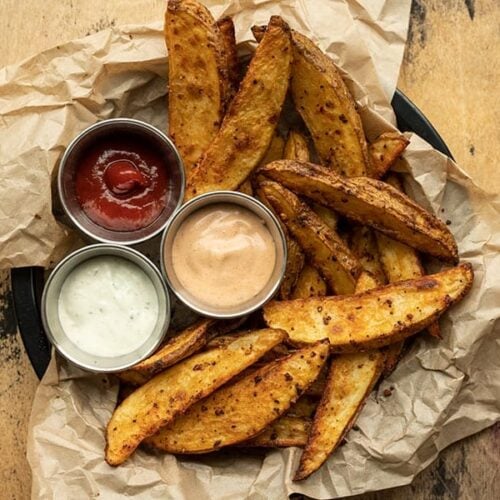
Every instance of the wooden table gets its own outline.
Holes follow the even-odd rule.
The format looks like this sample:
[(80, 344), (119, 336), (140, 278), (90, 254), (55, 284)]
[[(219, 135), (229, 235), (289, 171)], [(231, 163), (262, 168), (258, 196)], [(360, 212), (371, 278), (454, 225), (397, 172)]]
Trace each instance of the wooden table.
[[(409, 40), (398, 85), (420, 108), (437, 128), (460, 164), (486, 189), (497, 192), (500, 187), (500, 176), (492, 174), (498, 148), (498, 130), (495, 103), (499, 101), (496, 89), (500, 80), (499, 33), (500, 9), (496, 0), (413, 0)], [(120, 24), (146, 22), (162, 19), (165, 4), (164, 0), (75, 0), (71, 1), (49, 0), (38, 2), (27, 0), (0, 0), (0, 68), (62, 42)], [(8, 272), (1, 272), (0, 277), (0, 435), (0, 485), (0, 499), (26, 499), (30, 493), (30, 472), (25, 457), (26, 430), (33, 396), (37, 383), (17, 331), (13, 312)], [(359, 497), (364, 499), (454, 499), (458, 498), (487, 499), (500, 498), (499, 464), (500, 424), (445, 449), (438, 459), (409, 486)]]

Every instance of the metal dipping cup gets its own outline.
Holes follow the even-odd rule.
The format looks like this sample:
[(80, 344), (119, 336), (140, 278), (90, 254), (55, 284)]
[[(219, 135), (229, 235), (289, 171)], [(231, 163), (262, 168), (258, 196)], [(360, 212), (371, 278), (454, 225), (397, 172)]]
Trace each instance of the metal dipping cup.
[[(180, 301), (201, 315), (221, 319), (229, 319), (246, 315), (258, 309), (274, 296), (280, 285), (284, 276), (287, 257), (286, 239), (280, 224), (272, 212), (264, 205), (254, 198), (243, 193), (231, 191), (216, 191), (206, 193), (192, 199), (180, 208), (174, 215), (165, 229), (161, 245), (161, 261), (162, 271), (170, 288)], [(251, 211), (263, 220), (271, 234), (275, 244), (276, 254), (275, 266), (270, 279), (261, 292), (251, 299), (234, 307), (223, 309), (208, 305), (202, 302), (184, 288), (177, 277), (172, 262), (172, 246), (177, 232), (180, 226), (188, 216), (198, 210), (211, 204), (219, 204), (222, 203), (238, 205)]]
[[(146, 358), (154, 352), (162, 341), (168, 328), (171, 314), (170, 300), (165, 282), (157, 268), (144, 256), (136, 250), (121, 246), (106, 244), (97, 244), (82, 248), (72, 253), (59, 263), (49, 276), (43, 291), (41, 311), (43, 325), (49, 339), (60, 354), (74, 364), (86, 370), (94, 372), (114, 372), (126, 369)], [(151, 281), (156, 291), (158, 300), (158, 317), (152, 332), (146, 334), (142, 345), (129, 353), (114, 357), (101, 357), (87, 352), (81, 349), (69, 339), (62, 327), (59, 317), (58, 304), (62, 286), (69, 274), (80, 264), (90, 259), (101, 256), (112, 256), (128, 260), (139, 267)]]
[[(156, 128), (144, 122), (128, 118), (116, 118), (98, 122), (84, 130), (69, 144), (61, 160), (58, 172), (57, 185), (62, 208), (76, 229), (86, 238), (97, 242), (127, 245), (134, 245), (145, 241), (162, 232), (175, 210), (181, 205), (184, 194), (185, 175), (182, 160), (173, 142), (162, 132)], [(165, 207), (158, 217), (148, 226), (132, 231), (118, 231), (107, 229), (94, 222), (86, 215), (77, 199), (75, 188), (75, 173), (81, 159), (89, 147), (97, 141), (110, 137), (118, 137), (121, 133), (127, 136), (136, 136), (138, 140), (146, 143), (162, 152), (169, 169), (168, 173), (169, 185)]]

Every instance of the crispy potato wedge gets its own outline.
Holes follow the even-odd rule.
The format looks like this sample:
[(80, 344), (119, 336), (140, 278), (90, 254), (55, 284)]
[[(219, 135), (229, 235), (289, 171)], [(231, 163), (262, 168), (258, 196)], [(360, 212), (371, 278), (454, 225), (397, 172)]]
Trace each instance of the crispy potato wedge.
[(256, 447), (271, 448), (292, 447), (290, 446), (302, 447), (306, 444), (311, 422), (310, 418), (284, 415), (267, 427), (260, 434), (249, 440), (236, 445), (240, 447)]
[(291, 236), (287, 228), (278, 215), (271, 204), (267, 199), (265, 194), (257, 182), (255, 185), (255, 191), (257, 198), (269, 208), (276, 216), (285, 234), (287, 249), (287, 258), (284, 276), (277, 296), (282, 300), (286, 300), (290, 298), (292, 292), (296, 284), (305, 262), (305, 258), (302, 249), (295, 239)]
[[(385, 354), (378, 349), (365, 352), (350, 354), (344, 354), (332, 359), (329, 367), (325, 388), (315, 414), (311, 430), (295, 476), (293, 480), (303, 480), (319, 468), (338, 445), (352, 426), (364, 403), (385, 366)], [(378, 283), (374, 276), (368, 272), (363, 271), (356, 285), (356, 294), (378, 287)]]
[(384, 366), (382, 376), (386, 378), (394, 371), (399, 362), (402, 358), (404, 353), (405, 341), (402, 341), (389, 345), (381, 349), (385, 357)]
[(473, 272), (470, 264), (465, 263), (456, 267), (414, 280), (410, 280), (392, 284), (360, 294), (343, 297), (325, 297), (278, 302), (274, 301), (264, 306), (264, 319), (270, 327), (284, 329), (289, 335), (290, 340), (297, 344), (311, 343), (323, 338), (329, 338), (332, 352), (351, 352), (380, 347), (394, 343), (420, 331), (436, 320), (446, 309), (463, 298), (470, 289), (473, 279)]
[(359, 353), (345, 354), (332, 360), (324, 395), (317, 409), (305, 448), (302, 454), (299, 465), (294, 477), (295, 481), (304, 480), (321, 466), (346, 435), (354, 423), (372, 389), (379, 377), (384, 365), (384, 355), (379, 351), (373, 351), (369, 353)]
[(385, 284), (387, 280), (382, 267), (380, 260), (379, 252), (375, 235), (371, 229), (365, 226), (361, 226), (355, 225), (350, 232), (350, 247), (354, 254), (361, 264), (363, 269), (371, 273), (379, 285)]
[(185, 198), (189, 199), (203, 193), (219, 189), (234, 190), (241, 185), (259, 163), (267, 150), (277, 124), (287, 91), (291, 68), (291, 46), (289, 28), (281, 18), (273, 16), (263, 39), (256, 51), (238, 91), (231, 104), (218, 133), (204, 154), (196, 168), (188, 172)]
[(118, 377), (122, 380), (137, 385), (141, 385), (158, 373), (162, 371), (203, 348), (211, 338), (219, 335), (223, 335), (237, 328), (241, 322), (240, 320), (222, 320), (218, 321), (211, 319), (204, 318), (196, 322), (171, 338), (157, 351), (151, 356), (127, 370), (117, 373)]
[(310, 159), (309, 147), (305, 138), (302, 134), (294, 130), (290, 130), (284, 149), (283, 158), (287, 159), (303, 161), (309, 161)]
[(218, 26), (207, 8), (195, 0), (170, 0), (167, 5), (164, 28), (166, 45), (168, 50), (168, 72), (169, 88), (168, 95), (169, 117), (169, 133), (180, 152), (186, 171), (191, 170), (217, 134), (223, 119), (228, 93), (227, 59), (222, 36)]
[(250, 196), (253, 196), (253, 189), (251, 181), (248, 179), (242, 183), (238, 189), (239, 192), (246, 194)]
[(270, 363), (232, 384), (227, 385), (193, 406), (167, 426), (146, 440), (147, 444), (164, 451), (172, 453), (202, 453), (209, 452), (253, 438), (288, 410), (291, 406), (318, 375), (328, 355), (328, 342), (323, 341), (297, 351), (289, 356)]
[(305, 395), (311, 397), (321, 397), (324, 391), (326, 385), (326, 381), (328, 370), (326, 365), (325, 365), (317, 378), (309, 387), (306, 391)]
[(355, 283), (361, 271), (361, 266), (340, 237), (325, 224), (313, 211), (292, 192), (275, 182), (265, 180), (259, 183), (259, 187), (263, 192), (267, 200), (272, 206), (291, 234), (299, 244), (313, 266), (317, 268), (331, 289), (340, 294), (353, 292)]
[(291, 299), (303, 299), (311, 297), (319, 297), (327, 295), (327, 285), (315, 267), (306, 264), (303, 268), (299, 276), (291, 297)]
[(223, 45), (226, 57), (226, 71), (228, 83), (228, 88), (227, 95), (225, 99), (226, 105), (228, 105), (238, 90), (240, 79), (240, 70), (236, 44), (234, 23), (230, 16), (225, 16), (217, 21), (217, 25), (220, 31)]
[(289, 160), (279, 160), (271, 163), (260, 169), (260, 173), (280, 183), (297, 193), (308, 197), (321, 204), (326, 205), (345, 216), (376, 229), (423, 252), (448, 261), (456, 262), (458, 258), (458, 249), (452, 234), (444, 223), (435, 216), (425, 210), (405, 195), (386, 183), (365, 177), (347, 179), (322, 166)]
[(311, 207), (313, 210), (323, 221), (332, 231), (337, 231), (338, 221), (338, 217), (336, 213), (331, 209), (316, 203), (311, 203)]
[(361, 119), (356, 109), (356, 104), (333, 61), (327, 56), (310, 40), (300, 33), (292, 31), (293, 58), (291, 84), (291, 94), (297, 110), (302, 117), (310, 132), (317, 151), (324, 164), (349, 177), (369, 175), (372, 169)]
[[(425, 275), (425, 271), (417, 253), (414, 249), (408, 246), (380, 233), (376, 233), (376, 241), (379, 251), (380, 261), (388, 280), (390, 283), (410, 279), (414, 279)], [(403, 193), (403, 187), (396, 175), (392, 174), (387, 177), (386, 182)], [(433, 337), (441, 338), (439, 323), (436, 322), (428, 326), (427, 330)], [(395, 354), (395, 347), (393, 349)]]
[(194, 355), (159, 374), (135, 391), (116, 408), (107, 427), (106, 434), (106, 462), (111, 465), (119, 465), (129, 457), (144, 438), (153, 434), (197, 401), (205, 397), (237, 374), (245, 369), (286, 338), (284, 331), (265, 329), (252, 332), (235, 338), (233, 343)]
[(282, 136), (277, 133), (275, 133), (272, 137), (271, 141), (267, 150), (259, 164), (261, 166), (265, 165), (272, 162), (283, 158), (284, 149), (285, 145), (285, 141)]
[(369, 146), (369, 152), (373, 169), (371, 173), (371, 177), (378, 178), (382, 178), (394, 164), (404, 151), (410, 142), (407, 138), (398, 132), (386, 132), (377, 137)]

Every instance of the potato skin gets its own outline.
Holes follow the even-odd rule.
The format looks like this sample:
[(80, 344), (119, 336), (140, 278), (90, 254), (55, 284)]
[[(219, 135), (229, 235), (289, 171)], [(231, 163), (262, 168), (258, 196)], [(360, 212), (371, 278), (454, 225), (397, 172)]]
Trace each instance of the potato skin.
[(293, 299), (301, 299), (312, 297), (319, 297), (327, 295), (327, 285), (317, 270), (308, 264), (306, 264), (303, 268), (299, 276), (294, 290), (290, 298)]
[(217, 26), (220, 30), (222, 43), (225, 53), (225, 70), (227, 77), (227, 90), (224, 99), (226, 107), (227, 108), (232, 100), (238, 89), (240, 81), (240, 72), (239, 63), (236, 45), (234, 22), (230, 16), (225, 16), (217, 21)]
[(368, 292), (342, 297), (325, 297), (268, 303), (264, 308), (264, 319), (270, 327), (284, 329), (288, 333), (290, 341), (299, 345), (316, 341), (323, 338), (329, 338), (332, 352), (353, 352), (385, 346), (402, 340), (422, 330), (432, 323), (453, 304), (461, 300), (468, 293), (473, 281), (473, 272), (470, 264), (464, 263), (456, 267), (414, 280), (410, 280), (388, 285)]
[(131, 394), (115, 410), (106, 429), (106, 462), (110, 465), (120, 465), (131, 455), (144, 438), (153, 434), (180, 414), (197, 401), (205, 397), (236, 375), (245, 369), (286, 338), (286, 334), (281, 330), (264, 329), (238, 336), (232, 343), (197, 354), (173, 366), (156, 376)]
[(289, 28), (281, 18), (273, 16), (262, 41), (258, 47), (238, 91), (231, 104), (218, 133), (204, 154), (196, 168), (188, 173), (185, 198), (186, 200), (203, 193), (219, 189), (234, 190), (241, 185), (259, 163), (268, 148), (278, 121), (288, 86), (292, 59)]
[(357, 279), (361, 271), (361, 267), (356, 259), (339, 236), (326, 225), (312, 210), (293, 193), (276, 182), (268, 181), (261, 181), (259, 186), (266, 198), (292, 235), (304, 251), (312, 265), (316, 267), (330, 288), (338, 294), (352, 293)]
[(167, 426), (146, 440), (147, 445), (171, 453), (204, 453), (213, 451), (248, 440), (257, 435), (287, 411), (318, 375), (328, 356), (328, 342), (322, 341), (297, 351), (290, 355), (270, 363), (232, 384), (227, 385), (193, 406)]
[(282, 184), (288, 188), (321, 204), (326, 205), (345, 216), (376, 229), (421, 251), (455, 264), (458, 259), (458, 249), (452, 234), (443, 222), (387, 183), (365, 177), (345, 178), (326, 168), (315, 164), (288, 160), (280, 160), (269, 164), (259, 170), (259, 173)]
[(314, 144), (323, 164), (348, 177), (369, 175), (372, 170), (367, 144), (360, 116), (357, 112), (354, 100), (333, 61), (326, 55), (309, 39), (296, 31), (292, 31), (293, 59), (291, 85), (291, 92), (296, 108), (310, 131)]
[(398, 132), (385, 132), (376, 138), (369, 146), (369, 152), (373, 169), (370, 176), (378, 179), (382, 178), (395, 163), (407, 147), (410, 141), (403, 135)]
[(168, 94), (169, 112), (169, 133), (179, 150), (187, 173), (192, 169), (217, 133), (221, 125), (228, 97), (229, 84), (227, 70), (227, 58), (221, 33), (214, 19), (206, 7), (194, 0), (170, 0), (167, 5), (164, 29), (169, 61), (168, 70), (169, 90)]

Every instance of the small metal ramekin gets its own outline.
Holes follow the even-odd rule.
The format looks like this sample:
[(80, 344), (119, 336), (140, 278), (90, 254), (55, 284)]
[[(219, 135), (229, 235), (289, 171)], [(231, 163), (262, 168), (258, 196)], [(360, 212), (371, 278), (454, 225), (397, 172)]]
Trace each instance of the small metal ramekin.
[[(106, 243), (128, 245), (134, 245), (145, 241), (160, 233), (168, 223), (171, 216), (181, 204), (184, 196), (185, 174), (182, 160), (173, 142), (162, 132), (153, 126), (138, 120), (127, 118), (115, 118), (98, 122), (86, 129), (73, 139), (66, 149), (59, 166), (57, 182), (60, 201), (64, 211), (76, 229), (85, 237), (91, 240)], [(116, 231), (105, 228), (95, 223), (86, 215), (77, 199), (75, 189), (75, 173), (81, 158), (88, 147), (96, 141), (112, 136), (116, 136), (121, 134), (134, 135), (141, 139), (149, 142), (164, 154), (167, 165), (171, 166), (168, 173), (169, 186), (166, 205), (159, 217), (148, 226), (132, 231)]]
[[(164, 280), (157, 268), (144, 256), (136, 250), (117, 245), (105, 244), (95, 244), (80, 249), (69, 255), (57, 265), (50, 275), (44, 287), (41, 310), (43, 325), (49, 339), (59, 353), (74, 364), (86, 370), (94, 372), (114, 372), (126, 369), (141, 361), (153, 353), (160, 344), (164, 337), (169, 325), (171, 313), (169, 294)], [(66, 278), (79, 264), (99, 256), (114, 256), (128, 260), (141, 268), (153, 283), (158, 297), (158, 318), (153, 330), (138, 349), (130, 353), (115, 357), (102, 357), (87, 353), (74, 344), (67, 336), (59, 320), (58, 305), (61, 288)]]
[[(259, 308), (272, 298), (278, 289), (284, 276), (287, 256), (286, 238), (280, 224), (272, 212), (264, 205), (254, 198), (243, 193), (231, 191), (215, 191), (200, 195), (192, 199), (180, 208), (171, 219), (164, 232), (161, 244), (161, 268), (170, 288), (179, 299), (191, 309), (204, 316), (220, 319), (236, 318), (250, 313)], [(264, 221), (272, 236), (276, 247), (276, 259), (273, 273), (267, 285), (253, 300), (238, 307), (222, 311), (203, 304), (185, 290), (180, 283), (175, 273), (172, 261), (172, 247), (175, 236), (181, 224), (190, 214), (207, 205), (221, 203), (236, 204), (250, 210)]]

